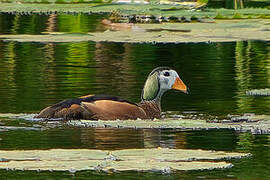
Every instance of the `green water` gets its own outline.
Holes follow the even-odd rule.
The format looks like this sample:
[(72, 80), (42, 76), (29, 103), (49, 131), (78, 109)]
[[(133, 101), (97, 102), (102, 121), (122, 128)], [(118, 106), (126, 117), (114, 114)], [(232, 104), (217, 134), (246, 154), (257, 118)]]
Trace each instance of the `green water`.
[[(245, 95), (246, 90), (266, 88), (270, 88), (270, 42), (249, 41), (245, 42), (216, 43), (160, 44), (99, 43), (90, 42), (70, 43), (25, 43), (0, 41), (0, 113), (37, 113), (43, 108), (64, 99), (90, 94), (107, 94), (119, 96), (135, 102), (140, 101), (141, 90), (148, 73), (157, 66), (170, 66), (178, 72), (182, 79), (191, 90), (191, 94), (187, 95), (172, 91), (165, 94), (162, 100), (162, 111), (193, 112), (221, 117), (231, 114), (253, 113), (258, 114), (270, 114), (270, 97), (254, 97)], [(109, 174), (87, 171), (73, 173), (66, 172), (11, 171), (1, 170), (0, 175), (9, 179), (66, 179), (70, 178), (79, 179), (139, 179), (177, 179), (181, 178), (190, 179), (270, 179), (269, 160), (270, 151), (269, 144), (270, 135), (253, 135), (249, 133), (239, 133), (229, 130), (189, 131), (167, 130), (104, 129), (68, 127), (62, 124), (55, 127), (51, 126), (47, 129), (42, 131), (26, 130), (0, 131), (0, 149), (11, 150), (22, 149), (79, 148), (102, 149), (148, 148), (161, 147), (251, 152), (253, 156), (239, 160), (232, 160), (234, 167), (224, 170), (176, 172), (168, 175), (151, 172), (127, 172)], [(56, 17), (35, 15), (31, 16), (24, 16), (1, 14), (0, 19), (0, 34), (39, 34), (52, 31), (81, 33), (105, 30), (100, 24), (101, 15), (53, 15)], [(22, 120), (10, 120), (3, 118), (0, 121), (1, 125), (24, 126), (31, 126), (39, 123)]]
[(0, 112), (22, 113), (23, 112), (32, 113), (61, 100), (89, 94), (107, 94), (119, 96), (135, 102), (140, 101), (140, 93), (148, 73), (157, 66), (169, 66), (178, 71), (182, 79), (191, 90), (191, 94), (187, 95), (173, 91), (166, 93), (162, 100), (162, 107), (164, 111), (195, 111), (203, 113), (218, 114), (222, 115), (240, 113), (246, 113), (269, 114), (270, 97), (254, 97), (245, 95), (247, 90), (254, 89), (269, 88), (270, 65), (269, 52), (269, 44), (265, 42), (243, 42), (200, 44), (169, 44), (163, 45), (141, 44), (101, 43), (86, 42), (76, 43), (28, 43), (4, 42), (0, 43), (1, 48), (0, 75)]
[[(245, 9), (246, 8), (264, 8), (268, 6), (270, 6), (270, 1), (266, 0), (242, 0)], [(233, 8), (233, 5), (234, 1), (228, 0), (209, 0), (207, 6), (207, 7), (212, 8)]]

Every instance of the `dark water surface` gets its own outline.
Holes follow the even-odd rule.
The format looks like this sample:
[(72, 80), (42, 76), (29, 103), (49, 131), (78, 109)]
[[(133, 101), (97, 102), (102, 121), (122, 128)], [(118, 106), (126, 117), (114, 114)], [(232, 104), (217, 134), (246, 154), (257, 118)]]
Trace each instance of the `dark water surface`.
[(103, 31), (105, 28), (101, 25), (100, 21), (106, 17), (108, 17), (104, 15), (96, 14), (86, 15), (88, 14), (77, 14), (71, 15), (63, 14), (57, 15), (59, 14), (41, 15), (37, 14), (31, 15), (25, 15), (2, 13), (0, 16), (0, 34), (40, 34), (48, 32), (60, 32), (81, 33)]
[[(183, 112), (190, 111), (210, 115), (225, 116), (229, 114), (241, 114), (245, 113), (270, 114), (270, 97), (252, 97), (245, 94), (246, 90), (266, 88), (270, 88), (270, 42), (258, 42), (254, 41), (242, 42), (220, 43), (156, 44), (104, 43), (85, 42), (75, 43), (25, 43), (0, 41), (0, 113), (37, 113), (40, 109), (64, 99), (76, 97), (88, 94), (107, 94), (119, 96), (135, 102), (140, 101), (140, 93), (148, 73), (157, 66), (169, 66), (175, 69), (192, 92), (188, 95), (172, 91), (165, 94), (162, 100), (163, 111), (176, 111)], [(181, 178), (192, 179), (204, 178), (219, 179), (269, 179), (270, 135), (253, 135), (249, 133), (239, 133), (229, 130), (194, 131), (162, 130), (109, 129), (81, 128), (60, 126), (42, 131), (28, 131), (20, 130), (0, 132), (0, 149), (10, 150), (21, 149), (79, 148), (100, 149), (151, 148), (160, 147), (236, 151), (244, 151), (252, 153), (252, 157), (237, 160), (233, 160), (234, 167), (226, 170), (179, 172), (168, 175), (163, 175), (159, 173), (144, 173), (130, 172), (109, 174), (85, 171), (78, 172), (74, 175), (68, 172), (48, 172), (0, 171), (0, 176), (12, 179), (64, 179), (68, 178), (81, 179), (137, 179), (141, 177), (147, 179), (177, 179)], [(0, 34), (39, 34), (52, 31), (81, 33), (105, 30), (100, 24), (101, 15), (61, 15), (42, 16), (38, 15), (28, 16), (11, 15), (1, 14), (0, 19)], [(21, 120), (12, 122), (0, 118), (1, 125), (27, 125), (32, 123)]]
[(138, 172), (125, 172), (109, 174), (87, 171), (77, 172), (74, 174), (67, 172), (47, 172), (25, 171), (10, 171), (0, 170), (0, 175), (7, 178), (34, 179), (64, 179), (68, 178), (83, 179), (136, 179), (140, 178), (147, 179), (176, 179), (180, 178), (187, 179), (199, 179), (203, 178), (210, 179), (269, 179), (270, 175), (269, 170), (269, 135), (253, 135), (249, 133), (237, 133), (231, 130), (190, 131), (190, 132), (172, 130), (146, 129), (142, 130), (126, 129), (79, 128), (68, 128), (60, 127), (42, 131), (8, 131), (0, 134), (1, 139), (0, 144), (1, 149), (9, 150), (28, 149), (39, 149), (62, 148), (68, 149), (73, 148), (106, 149), (108, 150), (134, 148), (153, 148), (162, 147), (182, 149), (199, 149), (212, 150), (235, 151), (243, 151), (252, 153), (252, 157), (229, 161), (235, 164), (233, 168), (220, 170), (196, 171), (179, 171), (168, 175), (159, 173), (149, 172), (142, 173)]
[(158, 66), (169, 66), (178, 71), (182, 79), (192, 91), (190, 95), (172, 91), (165, 94), (162, 100), (162, 107), (164, 111), (196, 111), (203, 113), (218, 114), (222, 115), (240, 113), (270, 114), (270, 97), (254, 97), (246, 95), (246, 90), (253, 89), (270, 88), (270, 83), (269, 79), (270, 75), (269, 43), (263, 42), (242, 42), (222, 43), (158, 44), (98, 43), (89, 42), (73, 43), (29, 43), (7, 42), (0, 41), (0, 112), (7, 113), (37, 112), (44, 107), (65, 99), (90, 94), (107, 94), (119, 96), (135, 102), (140, 101), (140, 95), (145, 79), (152, 69)]
[[(270, 6), (270, 1), (266, 0), (240, 0), (243, 2), (244, 8), (267, 8), (265, 7)], [(207, 2), (207, 7), (212, 8), (233, 8), (233, 3), (236, 1), (220, 0), (209, 0), (208, 4)]]

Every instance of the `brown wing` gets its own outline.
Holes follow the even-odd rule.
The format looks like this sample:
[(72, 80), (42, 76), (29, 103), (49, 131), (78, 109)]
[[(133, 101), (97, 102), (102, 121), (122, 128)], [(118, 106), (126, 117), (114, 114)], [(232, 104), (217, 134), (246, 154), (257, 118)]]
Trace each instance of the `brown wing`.
[(91, 114), (93, 114), (92, 117), (93, 119), (112, 120), (121, 119), (119, 120), (135, 119), (139, 118), (144, 119), (146, 118), (146, 114), (143, 109), (136, 105), (128, 103), (129, 102), (121, 102), (109, 100), (97, 100), (99, 101), (91, 102), (83, 102), (81, 103), (81, 107)]
[(61, 102), (48, 107), (42, 110), (35, 118), (48, 118), (52, 119), (53, 118), (72, 119), (85, 119), (90, 116), (89, 113), (84, 110), (80, 105), (81, 102), (86, 99), (89, 98), (94, 95), (89, 96), (79, 97), (81, 98), (65, 100)]
[(42, 110), (35, 118), (52, 118), (75, 119), (91, 119), (96, 120), (101, 119), (106, 120), (125, 119), (129, 119), (146, 118), (143, 109), (137, 105), (126, 100), (121, 99), (117, 97), (110, 96), (104, 95), (89, 95), (78, 98), (66, 100), (56, 104), (48, 107)]

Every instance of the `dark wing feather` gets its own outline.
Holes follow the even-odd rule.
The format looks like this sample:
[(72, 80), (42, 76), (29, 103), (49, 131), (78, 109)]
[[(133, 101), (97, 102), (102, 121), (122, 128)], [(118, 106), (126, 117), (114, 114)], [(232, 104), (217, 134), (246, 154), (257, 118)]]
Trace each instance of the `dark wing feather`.
[[(140, 107), (136, 104), (120, 98), (112, 96), (104, 95), (88, 95), (78, 98), (65, 100), (58, 103), (54, 105), (48, 107), (42, 110), (36, 117), (37, 118), (55, 118), (74, 119), (120, 119), (122, 116), (118, 118), (115, 116), (117, 113), (108, 113), (108, 109), (104, 109), (105, 105), (107, 107), (111, 107), (111, 111), (118, 109), (122, 109), (121, 111), (125, 114), (125, 109), (122, 108), (124, 108), (128, 109), (131, 107), (134, 109), (138, 109), (140, 112)], [(104, 101), (107, 103), (100, 103), (100, 101)], [(120, 110), (118, 111), (118, 117), (119, 115)], [(101, 114), (106, 114), (106, 118), (104, 115)], [(113, 107), (114, 106), (120, 106), (118, 107)], [(84, 104), (87, 103), (87, 105)], [(92, 106), (89, 105), (92, 104)], [(119, 103), (114, 103), (117, 102)]]

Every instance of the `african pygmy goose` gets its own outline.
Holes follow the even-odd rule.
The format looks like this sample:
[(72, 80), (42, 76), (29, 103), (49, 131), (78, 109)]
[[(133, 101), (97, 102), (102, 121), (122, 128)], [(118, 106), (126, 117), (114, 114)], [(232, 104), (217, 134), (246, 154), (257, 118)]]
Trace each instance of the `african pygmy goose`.
[(141, 103), (133, 103), (123, 99), (117, 97), (104, 95), (89, 95), (73, 99), (65, 100), (54, 105), (48, 107), (42, 110), (35, 118), (52, 118), (73, 119), (79, 119), (102, 120), (113, 120), (120, 119), (118, 120), (137, 119), (137, 118), (144, 119), (152, 119), (161, 117), (161, 106), (160, 104), (162, 95), (168, 90), (173, 89), (188, 93), (188, 89), (182, 81), (176, 71), (173, 70), (167, 67), (158, 67), (151, 72), (148, 77), (144, 85), (141, 95)]

